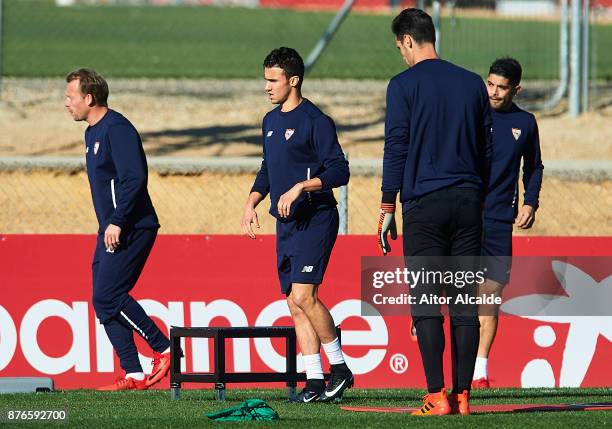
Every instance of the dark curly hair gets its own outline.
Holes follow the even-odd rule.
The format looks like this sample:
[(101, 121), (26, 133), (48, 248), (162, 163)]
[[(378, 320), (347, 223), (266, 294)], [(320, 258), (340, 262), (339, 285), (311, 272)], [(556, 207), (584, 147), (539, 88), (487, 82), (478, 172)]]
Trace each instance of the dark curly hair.
[(291, 48), (285, 47), (281, 47), (271, 51), (266, 57), (263, 64), (264, 68), (279, 67), (283, 70), (287, 78), (290, 78), (294, 76), (298, 76), (300, 80), (299, 81), (298, 87), (301, 87), (304, 75), (305, 69), (303, 60), (297, 51)]

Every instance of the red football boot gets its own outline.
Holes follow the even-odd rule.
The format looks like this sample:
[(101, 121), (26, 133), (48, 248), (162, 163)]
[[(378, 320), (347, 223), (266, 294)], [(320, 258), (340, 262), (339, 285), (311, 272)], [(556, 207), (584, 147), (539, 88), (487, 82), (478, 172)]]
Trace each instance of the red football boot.
[(477, 389), (486, 389), (490, 388), (490, 383), (488, 378), (483, 377), (472, 381), (472, 388)]
[(153, 366), (151, 374), (146, 378), (146, 386), (149, 387), (155, 384), (163, 379), (168, 373), (171, 365), (170, 352), (162, 354), (154, 351), (153, 356)]
[(117, 378), (116, 382), (110, 385), (103, 386), (95, 390), (102, 391), (112, 391), (135, 390), (145, 390), (148, 388), (146, 384), (145, 380), (136, 380), (132, 378)]

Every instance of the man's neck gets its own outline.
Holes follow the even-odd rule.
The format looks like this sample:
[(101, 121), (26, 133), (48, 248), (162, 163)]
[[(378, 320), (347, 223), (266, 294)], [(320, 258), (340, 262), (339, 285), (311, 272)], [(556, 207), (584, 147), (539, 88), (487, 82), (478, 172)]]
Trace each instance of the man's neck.
[(438, 55), (433, 44), (427, 44), (422, 46), (415, 52), (414, 61), (414, 65), (418, 64), (418, 63), (426, 60), (435, 59), (439, 59)]
[(108, 111), (108, 108), (105, 106), (94, 106), (90, 111), (87, 117), (86, 121), (88, 122), (89, 126), (93, 126), (97, 124), (105, 115)]
[(303, 98), (300, 91), (296, 90), (291, 92), (289, 96), (281, 105), (281, 112), (288, 112), (294, 110), (303, 100)]
[(510, 103), (505, 106), (504, 106), (500, 108), (496, 110), (501, 113), (505, 113), (511, 111), (513, 107), (514, 104), (512, 100)]

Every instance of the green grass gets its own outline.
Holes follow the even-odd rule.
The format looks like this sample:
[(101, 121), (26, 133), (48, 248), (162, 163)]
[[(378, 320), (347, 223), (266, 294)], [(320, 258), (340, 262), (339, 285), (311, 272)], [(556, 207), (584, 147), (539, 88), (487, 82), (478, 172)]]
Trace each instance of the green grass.
[[(200, 7), (136, 7), (112, 6), (56, 7), (52, 0), (4, 0), (3, 74), (9, 76), (62, 76), (73, 68), (86, 65), (97, 68), (110, 77), (195, 77), (250, 78), (260, 76), (262, 60), (272, 48), (284, 45), (295, 47), (306, 57), (333, 17), (333, 13), (259, 9)], [(484, 75), (493, 59), (503, 55), (514, 55), (524, 64), (524, 79), (552, 79), (558, 76), (558, 24), (553, 22), (500, 20), (480, 18), (459, 18), (453, 22), (448, 18), (442, 21), (442, 53), (444, 57)], [(389, 28), (392, 16), (351, 13), (312, 72), (314, 77), (387, 79), (405, 68), (396, 49)], [(612, 25), (598, 25), (593, 28), (593, 44), (597, 59), (595, 71), (600, 78), (612, 79), (612, 50), (605, 46), (612, 37)]]
[[(280, 414), (281, 422), (266, 422), (240, 423), (241, 426), (322, 428), (326, 429), (356, 427), (370, 428), (377, 427), (405, 427), (415, 424), (422, 428), (441, 428), (463, 426), (488, 428), (521, 427), (561, 428), (580, 427), (603, 427), (612, 423), (612, 411), (574, 412), (546, 412), (511, 414), (491, 414), (418, 418), (403, 414), (358, 413), (343, 411), (336, 405), (326, 404), (299, 405), (286, 402), (285, 390), (229, 390), (227, 403), (219, 403), (213, 400), (211, 390), (183, 391), (180, 401), (170, 401), (168, 391), (124, 392), (111, 392), (105, 393), (82, 390), (37, 394), (0, 395), (0, 410), (17, 409), (25, 410), (64, 409), (68, 411), (69, 417), (68, 424), (73, 427), (115, 428), (168, 427), (198, 427), (216, 425), (205, 417), (205, 413), (236, 405), (244, 399), (256, 397), (266, 400)], [(474, 392), (472, 403), (477, 404), (512, 403), (573, 403), (610, 401), (612, 389), (493, 389)], [(349, 405), (402, 407), (420, 405), (421, 390), (396, 390), (351, 390), (346, 393), (344, 404)], [(219, 427), (233, 427), (237, 424), (225, 423)], [(40, 423), (31, 423), (31, 427), (39, 427)], [(29, 427), (25, 423), (13, 427)], [(3, 424), (2, 428), (11, 426)]]

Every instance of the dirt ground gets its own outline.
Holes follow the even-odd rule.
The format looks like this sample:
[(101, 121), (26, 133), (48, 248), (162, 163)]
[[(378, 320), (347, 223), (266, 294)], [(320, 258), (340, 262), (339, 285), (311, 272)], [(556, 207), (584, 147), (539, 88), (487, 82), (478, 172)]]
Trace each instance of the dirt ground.
[[(161, 155), (187, 157), (220, 156), (259, 156), (261, 152), (260, 125), (262, 117), (271, 107), (264, 96), (262, 80), (110, 80), (110, 106), (121, 112), (130, 119), (141, 133), (148, 156)], [(63, 107), (63, 79), (45, 80), (3, 79), (0, 110), (0, 156), (27, 155), (77, 155), (82, 154), (84, 123), (75, 124)], [(305, 83), (304, 94), (317, 104), (336, 121), (341, 144), (351, 158), (374, 158), (382, 156), (384, 128), (384, 104), (386, 81), (311, 80)], [(605, 108), (590, 112), (576, 120), (568, 119), (565, 114), (538, 118), (544, 160), (575, 160), (612, 159), (612, 104)], [(526, 96), (528, 97), (530, 83), (526, 83)]]
[[(118, 80), (110, 82), (111, 90), (110, 105), (130, 118), (141, 133), (148, 156), (202, 157), (241, 156), (261, 156), (260, 120), (270, 107), (263, 94), (261, 81)], [(5, 172), (0, 173), (0, 233), (92, 233), (97, 229), (85, 173), (71, 174), (45, 171), (27, 172)], [(34, 155), (47, 156), (82, 155), (84, 123), (74, 123), (63, 107), (63, 80), (35, 80), (5, 79), (2, 83), (2, 100), (0, 104), (0, 156)], [(249, 174), (206, 173), (195, 176), (163, 176), (151, 172), (150, 191), (160, 217), (163, 233), (238, 233), (244, 200), (253, 179)], [(341, 143), (351, 159), (382, 157), (385, 81), (307, 81), (303, 92), (336, 120)], [(571, 182), (545, 176), (538, 219), (534, 229), (518, 234), (539, 235), (612, 235), (612, 181)], [(565, 115), (538, 117), (544, 160), (612, 160), (612, 106), (587, 114), (577, 120), (569, 120)], [(349, 188), (349, 233), (374, 234), (381, 178), (352, 176)], [(263, 233), (273, 233), (273, 221), (266, 213), (268, 202), (259, 210)]]

